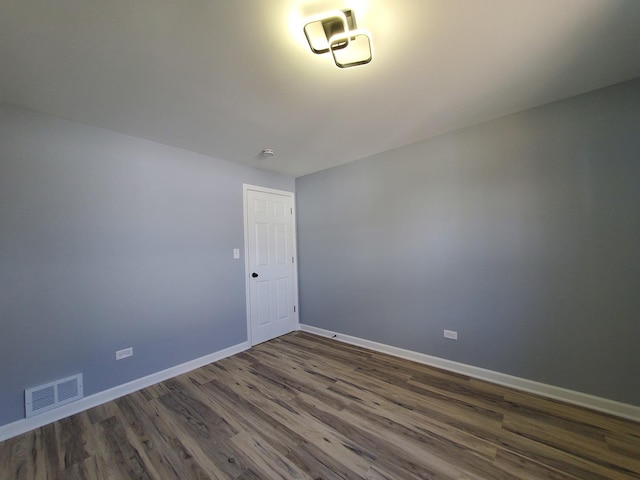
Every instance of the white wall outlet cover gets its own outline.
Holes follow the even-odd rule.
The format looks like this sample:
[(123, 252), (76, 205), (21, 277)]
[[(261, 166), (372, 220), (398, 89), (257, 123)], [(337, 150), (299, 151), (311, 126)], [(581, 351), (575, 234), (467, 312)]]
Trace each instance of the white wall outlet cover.
[(236, 248), (237, 249), (233, 249), (233, 258), (235, 259), (239, 259), (240, 257), (240, 250)]
[(445, 328), (444, 333), (444, 337), (449, 339), (456, 340), (458, 339), (458, 335), (456, 331), (446, 330)]
[(128, 357), (133, 356), (133, 348), (129, 347), (124, 349), (116, 351), (116, 360), (120, 360)]

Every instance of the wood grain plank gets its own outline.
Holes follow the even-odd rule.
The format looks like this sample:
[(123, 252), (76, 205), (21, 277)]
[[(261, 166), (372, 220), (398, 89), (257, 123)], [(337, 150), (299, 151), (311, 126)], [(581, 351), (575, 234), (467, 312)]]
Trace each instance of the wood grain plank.
[(142, 394), (132, 394), (117, 400), (116, 402), (131, 432), (135, 435), (149, 460), (154, 466), (157, 473), (164, 480), (176, 479), (181, 480), (188, 480), (192, 479), (199, 480), (210, 478), (205, 471), (193, 458), (175, 435), (171, 427), (158, 412), (154, 407), (146, 402)]
[(0, 480), (119, 480), (123, 479), (182, 480), (299, 478), (304, 479), (424, 479), (623, 480), (640, 479), (640, 424), (538, 396), (302, 332), (295, 332), (256, 346), (244, 352), (0, 443)]
[(559, 450), (623, 473), (640, 477), (640, 459), (635, 459), (619, 453), (608, 450), (604, 439), (597, 441), (587, 436), (580, 437), (568, 435), (567, 431), (549, 424), (514, 415), (507, 415), (503, 423), (503, 429), (552, 447)]
[(251, 466), (251, 471), (256, 473), (263, 478), (280, 478), (296, 480), (311, 479), (304, 471), (299, 468), (285, 456), (272, 447), (259, 436), (243, 432), (231, 438), (231, 442), (238, 447), (237, 448), (245, 453)]
[(143, 459), (140, 455), (140, 448), (136, 445), (132, 444), (127, 436), (124, 425), (118, 417), (114, 416), (104, 420), (99, 424), (102, 429), (102, 435), (104, 440), (106, 457), (105, 461), (110, 462), (115, 468), (119, 475), (125, 478), (134, 478), (142, 480), (156, 480), (158, 476), (152, 476), (147, 468)]

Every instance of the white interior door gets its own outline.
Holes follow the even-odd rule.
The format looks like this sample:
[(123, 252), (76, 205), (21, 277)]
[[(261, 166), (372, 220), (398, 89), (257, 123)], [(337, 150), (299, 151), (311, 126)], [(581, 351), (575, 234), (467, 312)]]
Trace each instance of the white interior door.
[(297, 295), (296, 286), (294, 227), (293, 206), (293, 194), (289, 192), (282, 192), (245, 185), (245, 211), (246, 217), (245, 236), (247, 287), (247, 300), (249, 335), (252, 345), (268, 340), (292, 331), (298, 329), (298, 316), (296, 302)]

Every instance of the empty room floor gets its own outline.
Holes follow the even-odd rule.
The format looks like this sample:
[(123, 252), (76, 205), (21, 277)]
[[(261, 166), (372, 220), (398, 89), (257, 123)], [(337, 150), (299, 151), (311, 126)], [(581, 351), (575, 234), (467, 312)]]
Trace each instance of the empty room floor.
[(14, 438), (0, 443), (0, 479), (245, 479), (331, 479), (335, 478), (402, 479), (640, 479), (640, 424), (466, 377), (302, 332), (295, 332), (259, 345), (247, 351)]

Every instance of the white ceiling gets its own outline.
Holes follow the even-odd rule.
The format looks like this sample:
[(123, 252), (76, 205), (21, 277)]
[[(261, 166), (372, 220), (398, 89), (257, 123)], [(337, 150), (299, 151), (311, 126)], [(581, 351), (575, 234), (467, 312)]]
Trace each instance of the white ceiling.
[[(293, 176), (314, 172), (493, 118), (640, 76), (640, 0), (111, 0), (0, 0), (0, 101), (151, 140)], [(313, 55), (305, 44), (301, 23), (306, 16), (334, 8), (354, 8), (359, 26), (369, 29), (373, 38), (374, 60), (368, 65), (342, 70), (335, 67), (329, 57)], [(278, 155), (268, 160), (259, 156), (264, 147), (274, 148)]]

